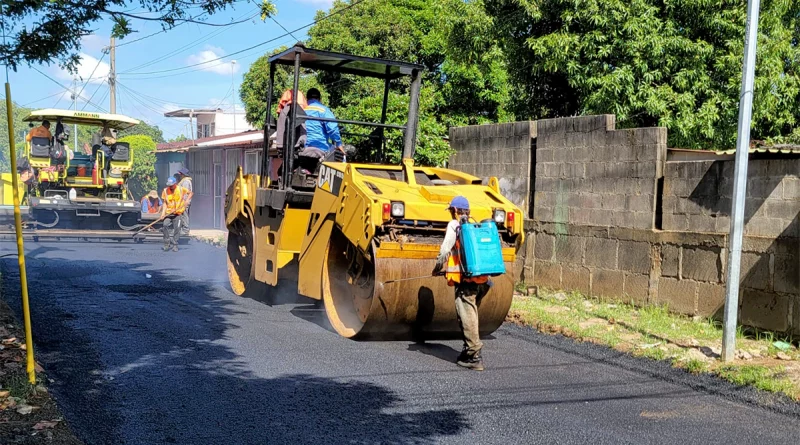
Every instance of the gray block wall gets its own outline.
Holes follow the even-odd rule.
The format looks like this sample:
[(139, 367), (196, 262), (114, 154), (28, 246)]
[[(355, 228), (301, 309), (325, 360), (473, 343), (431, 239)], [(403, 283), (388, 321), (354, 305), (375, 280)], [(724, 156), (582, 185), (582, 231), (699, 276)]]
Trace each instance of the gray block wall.
[(502, 194), (522, 209), (524, 214), (528, 214), (530, 197), (532, 141), (537, 137), (536, 122), (524, 121), (515, 123), (482, 125), (450, 128), (449, 136), (451, 147), (455, 151), (449, 162), (449, 168), (469, 173), (481, 178), (497, 177)]
[(666, 157), (666, 128), (647, 128), (616, 130), (614, 115), (603, 115), (568, 118), (538, 120), (538, 137), (536, 143), (535, 189), (533, 218), (537, 221), (615, 227), (650, 229), (654, 228), (654, 220), (658, 179), (663, 175), (663, 167)]
[[(663, 201), (663, 230), (720, 233), (729, 233), (733, 188), (734, 160), (718, 161), (668, 162), (665, 167)], [(745, 212), (745, 234), (766, 237), (797, 237), (799, 228), (798, 217), (800, 210), (800, 158), (780, 159), (751, 159), (749, 163)]]

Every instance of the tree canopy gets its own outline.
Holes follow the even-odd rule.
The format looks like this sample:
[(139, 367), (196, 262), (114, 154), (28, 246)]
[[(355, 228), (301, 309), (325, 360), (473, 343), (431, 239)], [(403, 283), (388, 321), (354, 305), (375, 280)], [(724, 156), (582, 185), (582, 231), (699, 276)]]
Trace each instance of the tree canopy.
[(157, 177), (155, 171), (155, 163), (156, 159), (155, 154), (156, 144), (150, 136), (145, 134), (136, 134), (122, 137), (119, 141), (124, 142), (128, 142), (133, 153), (134, 164), (128, 182), (129, 189), (135, 198), (139, 199), (151, 190), (155, 190), (158, 186)]
[[(449, 157), (445, 137), (449, 126), (608, 113), (616, 115), (618, 127), (667, 126), (670, 147), (728, 149), (735, 144), (742, 65), (747, 0), (726, 0), (711, 7), (701, 0), (584, 0), (391, 0), (365, 2), (352, 6), (352, 0), (334, 0), (331, 12), (346, 10), (310, 27), (308, 47), (418, 63), (426, 67), (421, 98), (417, 161), (436, 165)], [(753, 139), (800, 141), (800, 2), (777, 0), (761, 4), (752, 133)], [(382, 98), (382, 81), (321, 73), (303, 77), (305, 83), (316, 82), (324, 87), (326, 102), (340, 118), (379, 121)], [(247, 73), (241, 92), (251, 122), (262, 123), (268, 70), (264, 57)], [(408, 80), (392, 82), (388, 113), (390, 122), (404, 123), (407, 101)], [(403, 141), (399, 132), (386, 132), (394, 160)]]
[[(73, 72), (80, 63), (81, 38), (93, 33), (93, 27), (105, 18), (113, 21), (112, 36), (122, 39), (135, 32), (136, 23), (144, 21), (160, 23), (165, 30), (187, 23), (215, 26), (225, 26), (232, 23), (214, 23), (209, 17), (233, 4), (238, 0), (83, 0), (79, 1), (61, 0), (15, 0), (1, 2), (0, 22), (10, 37), (7, 43), (0, 41), (0, 61), (15, 70), (19, 63), (49, 63), (56, 62)], [(261, 20), (276, 13), (276, 9), (272, 0), (260, 0)], [(136, 10), (147, 10), (143, 13), (132, 12)], [(32, 21), (31, 25), (25, 24)]]

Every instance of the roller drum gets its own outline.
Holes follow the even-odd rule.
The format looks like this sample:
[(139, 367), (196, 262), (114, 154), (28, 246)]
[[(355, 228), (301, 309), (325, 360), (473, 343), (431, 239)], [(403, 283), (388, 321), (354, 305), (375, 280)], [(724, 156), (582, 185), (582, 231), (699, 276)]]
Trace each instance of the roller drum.
[[(435, 259), (414, 259), (377, 257), (372, 261), (354, 251), (341, 234), (333, 234), (323, 266), (323, 297), (329, 320), (336, 331), (344, 337), (363, 339), (396, 340), (426, 340), (462, 338), (455, 309), (454, 290), (442, 276), (382, 284), (388, 281), (430, 274), (435, 264)], [(513, 294), (513, 283), (509, 274), (492, 278), (493, 285), (488, 294), (479, 302), (479, 321), (481, 335), (488, 335), (497, 329), (503, 322), (509, 310)], [(506, 263), (508, 271), (513, 267), (513, 263)]]

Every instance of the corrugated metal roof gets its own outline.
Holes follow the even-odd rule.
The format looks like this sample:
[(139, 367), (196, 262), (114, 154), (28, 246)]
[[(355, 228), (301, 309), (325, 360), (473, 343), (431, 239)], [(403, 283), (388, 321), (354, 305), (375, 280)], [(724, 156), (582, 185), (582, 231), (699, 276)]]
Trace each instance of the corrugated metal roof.
[[(760, 153), (781, 154), (796, 154), (800, 155), (800, 145), (788, 144), (775, 144), (777, 145), (767, 146), (752, 147), (748, 150), (750, 154)], [(736, 153), (736, 149), (728, 149), (730, 150), (717, 151), (713, 152), (718, 155), (733, 155)]]

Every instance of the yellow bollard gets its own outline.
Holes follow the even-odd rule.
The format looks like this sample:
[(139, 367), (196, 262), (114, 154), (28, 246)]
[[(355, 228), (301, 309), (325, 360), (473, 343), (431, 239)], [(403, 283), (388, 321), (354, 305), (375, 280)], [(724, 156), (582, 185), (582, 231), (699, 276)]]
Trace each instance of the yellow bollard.
[(10, 84), (6, 81), (5, 88), (10, 154), (13, 193), (14, 215), (18, 254), (24, 321), (26, 340), (27, 364), (27, 371), (30, 383), (35, 386), (36, 382), (35, 365), (33, 347), (26, 271), (23, 239), (22, 235), (20, 205), (20, 201), (18, 185), (18, 178), (14, 132), (12, 106)]

